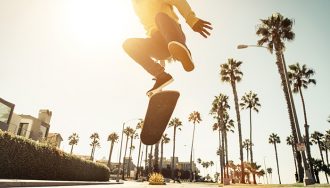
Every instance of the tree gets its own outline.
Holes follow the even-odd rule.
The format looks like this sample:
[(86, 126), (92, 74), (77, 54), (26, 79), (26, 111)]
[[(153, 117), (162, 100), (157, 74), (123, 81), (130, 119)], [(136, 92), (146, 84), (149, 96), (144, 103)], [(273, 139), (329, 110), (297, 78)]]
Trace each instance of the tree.
[(213, 131), (218, 131), (219, 139), (219, 151), (220, 151), (219, 155), (220, 165), (220, 169), (221, 175), (220, 182), (223, 183), (224, 176), (225, 172), (224, 167), (224, 157), (225, 143), (224, 145), (225, 139), (225, 130), (226, 132), (224, 117), (225, 119), (225, 115), (227, 115), (227, 111), (230, 107), (228, 104), (228, 96), (221, 93), (220, 92), (219, 96), (215, 96), (215, 98), (212, 103), (212, 107), (210, 113), (214, 115), (214, 117), (217, 121), (218, 122), (213, 125)]
[[(143, 161), (140, 160), (141, 148), (142, 142), (140, 138), (139, 149), (138, 154), (137, 167), (137, 171), (135, 175), (135, 180), (137, 180), (140, 172), (140, 170), (139, 166), (142, 166), (139, 164)], [(136, 127), (136, 131), (143, 128), (143, 124), (144, 122), (141, 118)]]
[[(240, 66), (242, 63), (241, 61), (237, 61), (233, 59), (228, 59), (228, 62), (224, 64), (221, 64), (221, 72), (220, 70), (221, 81), (230, 83), (232, 87), (234, 98), (236, 115), (238, 127), (239, 141), (239, 145), (240, 157), (241, 165), (242, 169), (244, 169), (243, 154), (242, 141), (242, 137), (241, 124), (239, 107), (238, 100), (238, 96), (237, 92), (236, 83), (240, 82), (242, 78), (243, 74), (240, 70)], [(241, 175), (241, 183), (244, 183), (244, 174), (242, 170)]]
[(257, 172), (257, 175), (259, 179), (259, 184), (260, 182), (260, 177), (264, 177), (265, 173), (265, 172), (262, 168), (261, 170)]
[(110, 170), (111, 173), (111, 158), (113, 150), (114, 144), (114, 143), (118, 142), (119, 137), (117, 133), (114, 132), (110, 134), (109, 133), (107, 141), (110, 141), (111, 142), (110, 147), (110, 151), (108, 161), (108, 166)]
[(230, 120), (228, 113), (225, 113), (224, 116), (223, 121), (224, 119), (224, 127), (225, 129), (224, 134), (225, 140), (224, 138), (225, 144), (224, 142), (225, 147), (224, 151), (225, 153), (226, 175), (227, 178), (229, 178), (229, 167), (228, 162), (229, 164), (228, 155), (228, 145), (227, 132), (231, 132), (234, 133), (234, 122), (231, 118)]
[(174, 162), (175, 158), (175, 149), (176, 137), (176, 133), (177, 129), (180, 130), (181, 130), (180, 126), (182, 126), (182, 122), (177, 118), (173, 118), (169, 123), (168, 128), (174, 127), (173, 128), (174, 132), (173, 137), (173, 151), (171, 167), (172, 172), (171, 173), (172, 178), (174, 181), (175, 177), (173, 176), (175, 176), (174, 172), (175, 166)]
[(130, 141), (131, 139), (129, 154), (127, 168), (127, 177), (130, 177), (130, 166), (132, 159), (132, 152), (135, 148), (135, 146), (133, 146), (133, 143), (134, 139), (138, 138), (138, 134), (136, 133), (136, 129), (134, 130), (133, 128), (130, 133)]
[[(125, 149), (123, 160), (123, 171), (122, 178), (124, 181), (125, 177), (124, 179), (125, 173), (125, 161), (128, 144), (128, 141), (130, 137), (130, 136), (134, 131), (134, 129), (128, 126), (129, 127), (126, 127), (123, 131), (123, 132), (126, 136), (126, 140)], [(129, 170), (128, 168), (127, 170)]]
[[(251, 90), (249, 93), (245, 93), (245, 94), (241, 99), (242, 102), (240, 104), (241, 108), (244, 109), (249, 109), (250, 121), (250, 140), (249, 138), (250, 143), (249, 147), (251, 160), (251, 164), (253, 164), (253, 151), (252, 146), (253, 148), (252, 133), (252, 110), (253, 110), (258, 113), (259, 111), (259, 107), (261, 106), (259, 102), (259, 99), (256, 93), (253, 93)], [(256, 181), (255, 174), (253, 174), (253, 183), (256, 184)]]
[(272, 168), (267, 168), (266, 170), (269, 175), (271, 183), (272, 181)]
[(277, 134), (273, 133), (272, 133), (269, 138), (269, 143), (274, 145), (276, 159), (277, 167), (278, 176), (279, 180), (279, 184), (281, 184), (280, 174), (279, 169), (278, 156), (276, 144), (279, 144), (280, 142), (280, 138)]
[[(302, 143), (302, 137), (300, 132), (298, 120), (293, 99), (292, 94), (290, 90), (290, 85), (288, 84), (287, 73), (283, 52), (285, 48), (284, 41), (290, 41), (294, 40), (295, 34), (292, 30), (293, 20), (283, 17), (280, 13), (276, 13), (267, 19), (261, 19), (261, 24), (258, 25), (256, 34), (262, 38), (256, 43), (261, 46), (265, 43), (271, 54), (272, 54), (275, 49), (276, 59), (276, 64), (278, 68), (285, 97), (290, 121), (292, 134), (294, 138), (294, 143)], [(304, 173), (301, 164), (301, 158), (305, 168), (306, 179), (305, 184), (311, 184), (315, 181), (311, 175), (310, 170), (307, 163), (306, 158), (304, 151), (299, 152), (296, 154), (298, 164), (299, 182), (303, 182), (304, 177)]]
[(249, 162), (249, 151), (251, 147), (251, 143), (252, 144), (249, 139), (245, 139), (243, 142), (242, 147), (246, 150), (247, 156), (247, 162)]
[(295, 168), (295, 172), (296, 182), (298, 179), (297, 180), (298, 176), (297, 167), (296, 161), (295, 154), (294, 139), (292, 135), (288, 136), (286, 139), (287, 145), (290, 145), (292, 148), (294, 162)]
[(297, 63), (289, 66), (288, 78), (290, 83), (293, 87), (292, 90), (294, 94), (299, 92), (301, 99), (303, 108), (305, 125), (304, 124), (305, 130), (305, 137), (306, 137), (305, 141), (307, 156), (311, 173), (313, 173), (312, 157), (311, 154), (309, 142), (309, 126), (307, 120), (307, 116), (305, 102), (302, 91), (302, 88), (307, 89), (309, 84), (316, 84), (316, 80), (311, 78), (315, 73), (316, 72), (312, 69), (308, 69), (306, 65), (304, 65), (301, 67), (299, 63)]
[(193, 149), (195, 134), (195, 124), (197, 123), (199, 124), (202, 120), (199, 112), (198, 111), (194, 111), (189, 115), (188, 120), (188, 121), (193, 123), (194, 127), (193, 125), (192, 143), (191, 145), (190, 162), (190, 181), (194, 180), (193, 179), (193, 170), (192, 159)]
[(71, 149), (70, 154), (72, 155), (74, 145), (77, 145), (79, 141), (79, 137), (77, 133), (73, 133), (73, 134), (69, 136), (68, 141), (69, 139), (69, 145), (71, 145)]
[(91, 142), (90, 146), (92, 146), (92, 149), (90, 158), (93, 162), (94, 158), (94, 156), (96, 147), (100, 147), (99, 138), (99, 137), (98, 133), (93, 133), (90, 137), (91, 140), (92, 138), (92, 142)]
[(170, 142), (170, 138), (169, 138), (167, 133), (166, 133), (162, 135), (161, 142), (161, 150), (160, 165), (160, 169), (164, 168), (163, 167), (163, 152), (164, 144), (166, 144)]
[[(317, 131), (315, 131), (315, 132), (311, 134), (312, 143), (316, 144), (318, 145), (321, 158), (323, 166), (325, 164), (323, 155), (322, 150), (322, 148), (324, 144), (323, 140), (322, 140), (324, 136), (325, 135)], [(325, 175), (326, 177), (327, 183), (329, 183), (329, 181), (327, 175)]]

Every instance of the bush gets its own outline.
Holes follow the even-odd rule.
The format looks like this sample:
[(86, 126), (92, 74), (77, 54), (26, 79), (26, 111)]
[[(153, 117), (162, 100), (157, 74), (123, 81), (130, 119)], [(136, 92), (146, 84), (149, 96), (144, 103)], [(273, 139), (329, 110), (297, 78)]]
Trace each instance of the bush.
[(11, 135), (10, 133), (0, 131), (0, 179), (28, 179), (51, 180), (80, 181), (109, 181), (109, 168), (104, 165), (81, 159), (75, 156), (67, 154), (56, 148), (35, 142), (35, 141), (18, 136)]

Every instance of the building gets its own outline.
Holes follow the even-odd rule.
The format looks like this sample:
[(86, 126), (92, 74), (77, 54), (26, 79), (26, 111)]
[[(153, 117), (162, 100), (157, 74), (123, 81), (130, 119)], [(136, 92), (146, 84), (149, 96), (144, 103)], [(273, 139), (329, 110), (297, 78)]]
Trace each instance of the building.
[(49, 133), (47, 137), (47, 143), (52, 146), (59, 148), (60, 148), (61, 143), (63, 140), (63, 139), (59, 133)]
[(15, 105), (9, 102), (4, 100), (5, 99), (0, 98), (0, 130), (4, 131), (8, 131), (9, 126), (13, 113)]
[[(180, 162), (178, 158), (179, 157), (174, 157), (174, 160), (175, 168), (179, 169), (184, 170), (190, 171), (190, 162)], [(160, 168), (164, 168), (171, 167), (172, 161), (173, 156), (169, 159), (163, 158), (162, 167)], [(196, 168), (196, 164), (193, 160), (192, 165), (192, 170), (194, 171), (198, 171), (197, 166)]]

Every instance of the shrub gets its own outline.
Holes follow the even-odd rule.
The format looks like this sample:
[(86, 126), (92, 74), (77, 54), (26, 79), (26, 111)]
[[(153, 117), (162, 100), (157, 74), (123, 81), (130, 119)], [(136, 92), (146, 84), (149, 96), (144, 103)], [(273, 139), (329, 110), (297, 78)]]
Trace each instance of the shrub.
[(0, 131), (0, 178), (15, 179), (29, 179), (52, 180), (81, 181), (108, 181), (110, 176), (108, 167), (104, 165), (85, 160), (66, 153), (56, 148), (35, 142), (35, 141), (18, 136), (11, 135), (10, 133)]
[(164, 177), (159, 173), (153, 173), (149, 174), (149, 184), (152, 185), (163, 185), (165, 184)]

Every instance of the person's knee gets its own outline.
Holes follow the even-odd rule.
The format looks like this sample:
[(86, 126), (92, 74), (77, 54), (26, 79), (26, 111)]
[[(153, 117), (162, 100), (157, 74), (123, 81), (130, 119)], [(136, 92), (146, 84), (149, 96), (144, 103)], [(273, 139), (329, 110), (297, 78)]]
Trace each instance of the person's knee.
[(123, 42), (122, 46), (124, 50), (126, 53), (130, 53), (133, 48), (132, 46), (134, 46), (134, 39), (127, 39)]

